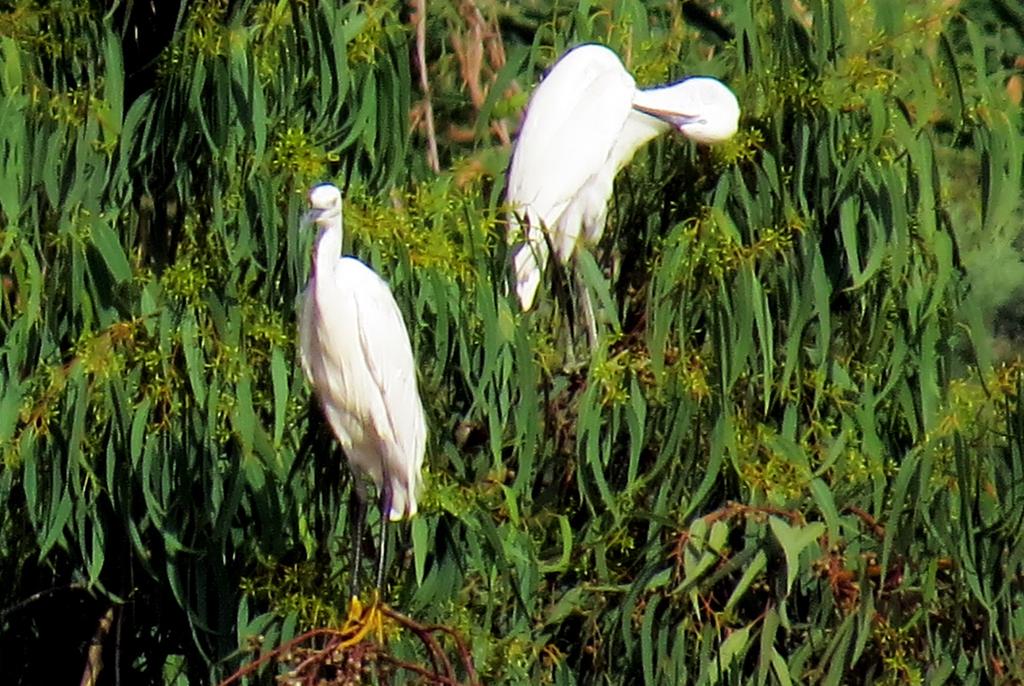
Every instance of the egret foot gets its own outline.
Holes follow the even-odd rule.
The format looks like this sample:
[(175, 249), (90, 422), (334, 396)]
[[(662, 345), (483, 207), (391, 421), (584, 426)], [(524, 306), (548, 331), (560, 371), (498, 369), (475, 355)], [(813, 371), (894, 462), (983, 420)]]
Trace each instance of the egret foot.
[(383, 615), (379, 592), (374, 590), (373, 599), (369, 605), (364, 606), (358, 597), (353, 595), (350, 601), (348, 615), (342, 627), (341, 632), (344, 637), (340, 647), (344, 649), (362, 642), (371, 631), (375, 633), (379, 644), (383, 642)]

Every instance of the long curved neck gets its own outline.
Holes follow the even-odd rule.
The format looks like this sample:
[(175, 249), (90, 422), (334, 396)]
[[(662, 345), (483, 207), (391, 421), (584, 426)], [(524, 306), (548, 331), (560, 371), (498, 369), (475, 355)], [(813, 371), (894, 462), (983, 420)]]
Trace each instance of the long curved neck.
[(328, 274), (341, 256), (343, 233), (340, 215), (322, 223), (318, 222), (320, 227), (317, 237), (313, 265), (315, 275)]
[(662, 120), (635, 110), (631, 110), (613, 148), (610, 158), (615, 164), (615, 171), (617, 172), (630, 162), (637, 150), (652, 139), (669, 131), (672, 127)]

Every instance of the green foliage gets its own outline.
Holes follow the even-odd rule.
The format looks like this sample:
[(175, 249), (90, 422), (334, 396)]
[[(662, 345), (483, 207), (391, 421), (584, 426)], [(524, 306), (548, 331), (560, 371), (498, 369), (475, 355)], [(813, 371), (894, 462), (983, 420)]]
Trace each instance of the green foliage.
[[(424, 98), (412, 50), (415, 20), (398, 2), (200, 2), (177, 6), (14, 3), (0, 17), (0, 492), (7, 506), (0, 518), (0, 655), (13, 684), (80, 678), (87, 644), (111, 606), (118, 639), (99, 633), (108, 681), (197, 684), (226, 677), (247, 661), (311, 628), (343, 622), (348, 575), (346, 471), (294, 358), (295, 301), (307, 277), (311, 232), (300, 228), (306, 188), (336, 178), (346, 190), (346, 243), (388, 279), (410, 326), (431, 431), (421, 515), (398, 529), (387, 600), (416, 622), (458, 631), (484, 683), (977, 683), (1021, 681), (1024, 478), (1024, 384), (1014, 323), (1024, 276), (1019, 255), (1023, 143), (1018, 88), (1024, 24), (1009, 3), (771, 2), (429, 3), (425, 53), (442, 174), (428, 172)], [(645, 85), (699, 72), (720, 76), (735, 87), (745, 114), (737, 138), (712, 150), (668, 138), (653, 145), (620, 176), (601, 251), (579, 256), (584, 277), (601, 307), (601, 346), (573, 352), (584, 365), (564, 365), (573, 334), (555, 305), (521, 316), (507, 293), (501, 179), (516, 118), (538, 76), (567, 48), (586, 39), (611, 44)], [(387, 667), (430, 662), (412, 621), (388, 625)]]

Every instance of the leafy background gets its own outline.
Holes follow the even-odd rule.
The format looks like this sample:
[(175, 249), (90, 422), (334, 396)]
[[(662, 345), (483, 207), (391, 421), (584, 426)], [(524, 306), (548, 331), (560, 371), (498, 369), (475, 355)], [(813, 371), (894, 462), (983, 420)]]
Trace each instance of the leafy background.
[[(457, 630), (481, 683), (1017, 683), (1024, 678), (1024, 410), (1021, 406), (1024, 269), (1020, 255), (1024, 12), (1007, 0), (816, 0), (441, 2), (196, 1), (155, 3), (17, 0), (0, 4), (0, 498), (0, 670), (11, 683), (83, 683), (179, 684), (215, 682), (307, 629), (338, 625), (346, 610), (348, 475), (295, 362), (295, 301), (307, 275), (312, 234), (299, 225), (309, 185), (330, 178), (346, 188), (346, 242), (389, 280), (410, 325), (431, 432), (423, 513), (398, 529), (387, 599), (408, 618)], [(712, 150), (669, 138), (649, 146), (619, 178), (605, 243), (579, 261), (603, 313), (601, 344), (567, 371), (565, 318), (552, 306), (523, 317), (507, 294), (501, 192), (511, 139), (532, 85), (565, 48), (594, 39), (614, 47), (643, 86), (699, 72), (727, 80), (745, 110), (738, 137)], [(430, 665), (417, 634), (391, 623), (380, 680), (413, 679), (395, 664)], [(283, 654), (245, 680), (268, 683), (297, 659)], [(441, 683), (426, 666), (420, 682)]]

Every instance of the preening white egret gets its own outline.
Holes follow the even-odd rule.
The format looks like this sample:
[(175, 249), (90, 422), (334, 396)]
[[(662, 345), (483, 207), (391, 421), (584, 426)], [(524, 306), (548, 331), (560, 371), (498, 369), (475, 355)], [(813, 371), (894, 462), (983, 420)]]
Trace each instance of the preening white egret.
[(307, 216), (318, 228), (311, 275), (305, 291), (299, 326), (301, 363), (327, 419), (353, 470), (356, 493), (360, 505), (355, 524), (352, 587), (356, 592), (366, 497), (364, 477), (368, 476), (377, 487), (381, 509), (380, 543), (378, 551), (377, 588), (381, 586), (384, 562), (386, 523), (416, 514), (426, 436), (425, 416), (417, 387), (416, 368), (410, 341), (400, 310), (387, 284), (369, 267), (354, 257), (342, 257), (342, 197), (338, 188), (328, 183), (314, 187), (308, 196), (311, 209)]
[[(613, 50), (597, 44), (585, 44), (568, 51), (551, 69), (530, 96), (509, 168), (506, 200), (513, 210), (508, 218), (510, 235), (522, 241), (511, 250), (516, 292), (524, 312), (532, 307), (551, 245), (559, 262), (567, 264), (581, 240), (594, 246), (602, 235), (615, 175), (647, 141), (674, 128), (696, 142), (711, 143), (730, 138), (737, 130), (740, 109), (734, 93), (720, 81), (706, 77), (692, 77), (667, 86), (640, 90)], [(589, 298), (583, 299), (592, 339), (596, 334)]]

